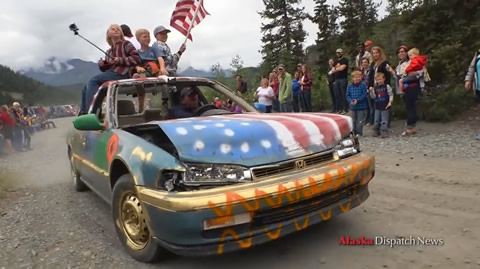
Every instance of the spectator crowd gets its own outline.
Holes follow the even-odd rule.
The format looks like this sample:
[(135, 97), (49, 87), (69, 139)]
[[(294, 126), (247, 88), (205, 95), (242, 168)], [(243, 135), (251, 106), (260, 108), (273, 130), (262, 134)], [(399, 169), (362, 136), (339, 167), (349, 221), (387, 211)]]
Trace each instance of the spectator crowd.
[[(426, 67), (427, 61), (427, 56), (420, 55), (420, 51), (416, 48), (409, 49), (406, 45), (397, 49), (398, 63), (396, 67), (391, 66), (382, 48), (374, 45), (372, 41), (358, 44), (357, 53), (353, 58), (352, 62), (345, 57), (343, 49), (336, 49), (336, 57), (329, 60), (327, 77), (329, 92), (333, 107), (331, 112), (344, 115), (350, 112), (352, 116), (354, 131), (357, 135), (362, 136), (364, 126), (371, 126), (374, 131), (374, 136), (388, 137), (392, 114), (391, 110), (395, 93), (403, 99), (408, 115), (406, 126), (403, 136), (408, 136), (416, 133), (417, 113), (416, 108), (418, 98), (422, 91), (426, 82), (430, 80)], [(293, 76), (285, 70), (285, 65), (280, 65), (271, 72), (268, 78), (263, 78), (260, 86), (255, 93), (257, 108), (267, 113), (276, 112), (312, 112), (312, 92), (313, 77), (306, 64), (298, 64)]]
[(31, 144), (31, 138), (35, 133), (47, 128), (55, 127), (54, 123), (47, 119), (52, 110), (51, 108), (47, 110), (41, 106), (36, 107), (32, 106), (24, 106), (22, 107), (20, 103), (14, 102), (12, 106), (2, 105), (0, 108), (0, 157), (4, 157), (17, 152), (24, 152), (32, 149)]
[[(392, 106), (395, 95), (402, 99), (407, 112), (406, 128), (401, 136), (409, 136), (417, 133), (417, 101), (424, 88), (426, 82), (431, 81), (426, 68), (428, 56), (422, 56), (419, 50), (402, 45), (397, 50), (398, 61), (396, 66), (390, 65), (382, 47), (374, 45), (371, 40), (358, 44), (356, 53), (351, 61), (345, 57), (342, 47), (336, 50), (336, 57), (331, 58), (328, 63), (328, 85), (333, 107), (332, 113), (345, 114), (351, 111), (355, 134), (362, 136), (364, 126), (373, 126), (374, 135), (384, 137), (388, 136), (392, 115)], [(169, 29), (159, 25), (153, 31), (154, 41), (151, 46), (150, 32), (145, 29), (138, 29), (133, 36), (129, 26), (112, 24), (107, 30), (106, 39), (110, 46), (106, 58), (97, 62), (102, 73), (91, 78), (85, 85), (82, 92), (82, 103), (79, 115), (88, 113), (89, 106), (99, 86), (106, 81), (130, 78), (150, 77), (164, 75), (175, 76), (180, 58), (186, 49), (184, 43), (174, 54), (167, 44)], [(312, 112), (312, 100), (313, 78), (308, 65), (300, 63), (292, 74), (287, 71), (285, 66), (281, 64), (272, 70), (268, 77), (263, 77), (258, 88), (254, 94), (257, 109), (267, 113), (278, 112)], [(477, 61), (480, 57), (477, 52), (470, 67), (465, 86), (477, 89), (476, 85)], [(214, 105), (234, 112), (241, 109), (231, 100), (222, 101), (216, 98), (212, 101)], [(247, 84), (241, 76), (237, 76), (237, 93), (243, 95), (248, 91)], [(144, 108), (144, 92), (139, 88), (139, 107)]]

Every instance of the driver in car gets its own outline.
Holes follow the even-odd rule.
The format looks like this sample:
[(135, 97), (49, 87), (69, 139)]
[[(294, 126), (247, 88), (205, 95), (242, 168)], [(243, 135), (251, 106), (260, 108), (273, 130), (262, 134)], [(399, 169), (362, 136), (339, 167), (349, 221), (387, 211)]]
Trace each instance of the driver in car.
[(195, 112), (199, 107), (199, 99), (198, 94), (194, 89), (190, 87), (187, 87), (182, 89), (180, 96), (181, 104), (174, 107), (172, 113), (173, 117), (176, 118), (186, 118), (193, 117), (195, 113)]

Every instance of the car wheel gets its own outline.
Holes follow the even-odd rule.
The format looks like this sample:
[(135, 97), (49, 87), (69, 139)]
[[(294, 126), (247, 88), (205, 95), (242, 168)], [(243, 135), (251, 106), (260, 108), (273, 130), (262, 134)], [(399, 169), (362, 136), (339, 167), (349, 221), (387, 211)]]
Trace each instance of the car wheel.
[(74, 187), (77, 192), (83, 192), (88, 190), (89, 189), (87, 185), (81, 180), (80, 175), (77, 169), (76, 168), (74, 161), (73, 154), (70, 154), (70, 158), (71, 174), (73, 181)]
[(138, 261), (150, 263), (158, 260), (167, 256), (168, 252), (159, 245), (153, 238), (153, 236), (147, 224), (146, 212), (138, 197), (132, 177), (128, 174), (120, 177), (114, 186), (112, 203), (113, 217), (117, 234), (121, 242), (128, 254)]

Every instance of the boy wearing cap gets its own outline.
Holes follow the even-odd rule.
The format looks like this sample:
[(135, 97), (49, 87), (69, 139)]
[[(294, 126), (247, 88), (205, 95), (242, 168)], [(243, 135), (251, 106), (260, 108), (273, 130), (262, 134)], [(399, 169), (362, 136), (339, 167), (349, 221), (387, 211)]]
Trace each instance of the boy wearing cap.
[(168, 33), (171, 31), (163, 26), (157, 26), (153, 32), (155, 37), (157, 41), (153, 45), (152, 47), (158, 47), (163, 52), (165, 61), (166, 68), (170, 76), (175, 76), (177, 71), (179, 61), (181, 56), (186, 49), (185, 43), (182, 45), (177, 53), (172, 54), (171, 50), (167, 44), (168, 37)]

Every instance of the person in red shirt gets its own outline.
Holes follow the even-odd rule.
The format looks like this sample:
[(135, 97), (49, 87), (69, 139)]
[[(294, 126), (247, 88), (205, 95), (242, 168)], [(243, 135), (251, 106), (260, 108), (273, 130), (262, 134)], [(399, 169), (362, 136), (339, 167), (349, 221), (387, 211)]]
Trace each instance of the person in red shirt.
[(408, 84), (414, 81), (419, 80), (415, 77), (409, 77), (408, 74), (412, 72), (422, 71), (425, 67), (427, 63), (427, 58), (429, 57), (425, 56), (419, 55), (419, 51), (417, 48), (413, 48), (407, 52), (410, 60), (409, 64), (405, 69), (404, 75), (402, 79), (400, 79), (399, 84), (400, 89), (403, 93), (405, 91), (404, 89), (408, 87)]
[(0, 119), (3, 123), (3, 127), (0, 131), (3, 136), (4, 137), (7, 150), (7, 154), (8, 152), (10, 154), (14, 152), (12, 145), (13, 134), (13, 130), (15, 127), (15, 122), (14, 120), (9, 113), (9, 111), (8, 106), (4, 105), (0, 107)]

